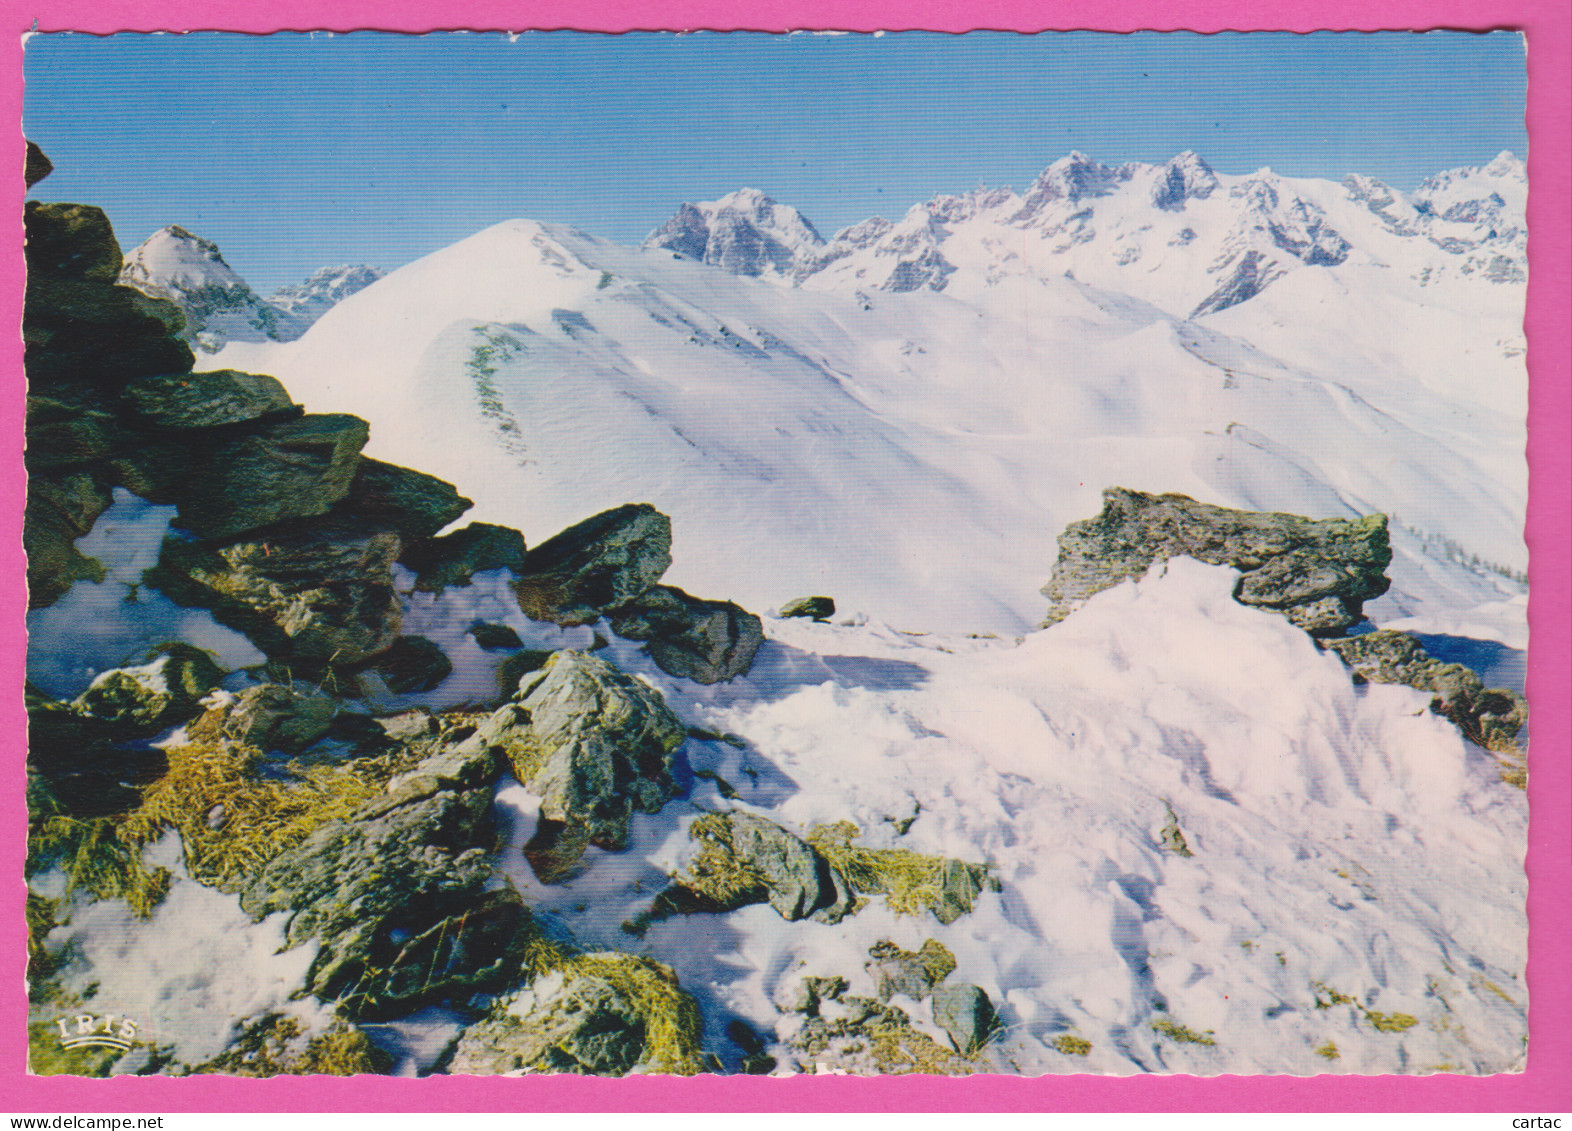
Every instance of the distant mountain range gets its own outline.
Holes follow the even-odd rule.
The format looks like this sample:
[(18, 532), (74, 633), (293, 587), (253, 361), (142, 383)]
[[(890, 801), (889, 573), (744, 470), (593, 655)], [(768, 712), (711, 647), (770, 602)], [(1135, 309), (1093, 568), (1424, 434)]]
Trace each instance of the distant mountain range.
[(382, 277), (382, 271), (365, 265), (342, 265), (320, 269), (302, 283), (282, 287), (264, 299), (226, 263), (215, 244), (173, 224), (158, 231), (126, 255), (120, 282), (178, 303), (187, 316), (186, 339), (198, 350), (212, 353), (232, 341), (291, 341), (300, 336), (332, 305)]

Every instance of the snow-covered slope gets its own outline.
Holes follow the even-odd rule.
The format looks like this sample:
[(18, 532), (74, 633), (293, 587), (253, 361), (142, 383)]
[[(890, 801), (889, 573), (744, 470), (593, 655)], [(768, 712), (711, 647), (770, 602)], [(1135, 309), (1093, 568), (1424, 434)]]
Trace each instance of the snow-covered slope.
[(216, 245), (174, 224), (158, 231), (126, 255), (120, 281), (152, 295), (169, 299), (181, 307), (188, 321), (184, 335), (194, 348), (211, 354), (230, 342), (291, 341), (305, 332), (319, 316), (339, 300), (381, 277), (381, 272), (371, 267), (346, 265), (321, 269), (302, 284), (282, 287), (269, 298), (260, 297), (224, 259)]
[[(1516, 571), (1524, 566), (1522, 288), (1501, 272), (1468, 268), (1473, 256), (1518, 254), (1505, 221), (1477, 235), (1482, 252), (1443, 250), (1427, 235), (1440, 220), (1404, 235), (1337, 183), (1218, 177), (1192, 154), (1163, 166), (1104, 167), (1076, 154), (1049, 167), (1024, 197), (990, 192), (929, 202), (850, 253), (847, 232), (817, 252), (799, 240), (784, 267), (719, 269), (655, 237), (646, 249), (621, 248), (568, 228), (511, 220), (400, 270), (337, 305), (298, 343), (232, 346), (210, 364), (277, 374), (317, 411), (356, 411), (372, 421), (371, 452), (458, 482), (479, 504), (472, 517), (518, 525), (535, 542), (586, 515), (629, 500), (650, 501), (676, 520), (675, 584), (766, 610), (810, 590), (904, 628), (1017, 632), (1036, 622), (1060, 529), (1097, 511), (1103, 486), (1180, 492), (1227, 505), (1327, 516), (1385, 510), (1399, 520), (1397, 584), (1384, 612), (1403, 617), (1512, 599), (1518, 588), (1503, 578), (1425, 561), (1430, 540)], [(1505, 159), (1435, 181), (1438, 202), (1495, 192), (1503, 218), (1522, 201), (1506, 193), (1521, 167)], [(755, 193), (694, 210), (707, 224), (729, 210), (776, 217), (775, 232), (805, 230)], [(1207, 303), (1250, 259), (1270, 285), (1231, 304)], [(944, 289), (890, 282), (943, 255)]]

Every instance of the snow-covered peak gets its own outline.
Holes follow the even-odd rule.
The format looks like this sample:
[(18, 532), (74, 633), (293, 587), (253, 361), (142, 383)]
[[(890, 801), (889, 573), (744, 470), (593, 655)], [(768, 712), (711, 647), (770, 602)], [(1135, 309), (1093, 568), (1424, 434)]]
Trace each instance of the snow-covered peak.
[(249, 290), (248, 285), (224, 260), (216, 244), (201, 238), (177, 225), (170, 225), (156, 232), (125, 257), (120, 282), (143, 289), (159, 292), (211, 288)]
[(274, 291), (268, 300), (276, 307), (289, 313), (313, 321), (339, 302), (382, 278), (384, 272), (372, 266), (343, 264), (319, 269), (302, 283), (283, 286)]
[(796, 265), (825, 244), (815, 227), (796, 208), (778, 203), (760, 190), (745, 187), (711, 202), (683, 203), (671, 218), (645, 238), (644, 248), (662, 247), (737, 275), (790, 274)]
[(1219, 180), (1211, 168), (1194, 150), (1186, 150), (1159, 168), (1152, 183), (1151, 194), (1152, 204), (1161, 209), (1173, 211), (1182, 210), (1189, 199), (1206, 199), (1219, 187)]

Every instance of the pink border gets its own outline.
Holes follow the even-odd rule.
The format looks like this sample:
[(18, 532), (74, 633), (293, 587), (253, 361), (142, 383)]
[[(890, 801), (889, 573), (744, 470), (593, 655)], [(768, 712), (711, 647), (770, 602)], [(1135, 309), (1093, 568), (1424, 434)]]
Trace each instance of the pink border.
[[(1104, 0), (1089, 21), (1086, 5), (1038, 0), (863, 0), (855, 6), (823, 0), (755, 0), (747, 5), (691, 0), (660, 4), (622, 0), (549, 0), (524, 6), (508, 0), (466, 0), (437, 7), (414, 0), (322, 4), (303, 0), (162, 0), (63, 0), (44, 7), (3, 0), (12, 35), (0, 117), (18, 124), (21, 116), (21, 34), (28, 30), (241, 30), (381, 28), (388, 30), (567, 28), (608, 31), (643, 29), (1043, 30), (1053, 28), (1241, 30), (1517, 28), (1529, 34), (1530, 266), (1529, 312), (1532, 630), (1528, 690), (1534, 706), (1533, 824), (1529, 854), (1532, 1010), (1529, 1067), (1524, 1074), (1486, 1078), (1088, 1077), (948, 1079), (757, 1078), (521, 1079), (127, 1079), (88, 1081), (26, 1077), (24, 1069), (21, 889), (8, 886), (0, 931), (0, 1108), (13, 1112), (432, 1111), (792, 1110), (797, 1111), (1476, 1111), (1559, 1112), (1572, 1108), (1572, 915), (1569, 816), (1569, 469), (1568, 308), (1569, 23), (1563, 0), (1282, 0), (1267, 7), (1245, 0)], [(16, 831), (26, 825), (22, 783), (23, 562), (19, 534), (23, 501), (21, 343), (16, 335), (2, 344), (7, 379), (0, 420), (6, 440), (0, 490), (0, 525), (10, 533), (1, 543), (0, 733), (8, 784), (0, 793), (0, 820)], [(14, 174), (3, 179), (6, 254), (0, 262), (0, 302), (10, 326), (20, 324), (23, 180)], [(12, 835), (0, 842), (0, 877), (21, 875), (24, 837)], [(21, 134), (12, 133), (12, 161), (20, 164)]]

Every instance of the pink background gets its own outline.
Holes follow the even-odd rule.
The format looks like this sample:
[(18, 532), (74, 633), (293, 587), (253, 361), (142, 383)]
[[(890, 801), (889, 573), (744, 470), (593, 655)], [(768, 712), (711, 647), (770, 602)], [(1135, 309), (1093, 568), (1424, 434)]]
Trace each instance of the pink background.
[[(0, 914), (0, 1111), (31, 1114), (249, 1111), (968, 1110), (993, 1111), (1491, 1111), (1527, 1114), (1572, 1111), (1572, 844), (1569, 840), (1569, 592), (1568, 199), (1569, 26), (1565, 0), (1280, 0), (1270, 5), (1237, 0), (1103, 0), (1098, 4), (1009, 0), (866, 0), (858, 4), (772, 0), (726, 5), (709, 0), (669, 3), (548, 0), (525, 6), (500, 0), (459, 0), (441, 7), (412, 0), (325, 4), (299, 0), (162, 0), (64, 0), (31, 6), (2, 0), (11, 36), (0, 120), (21, 123), (22, 34), (30, 30), (391, 30), (570, 28), (589, 30), (989, 29), (1250, 30), (1509, 28), (1526, 31), (1529, 48), (1529, 289), (1531, 625), (1528, 690), (1533, 709), (1530, 796), (1531, 1040), (1527, 1072), (1493, 1077), (982, 1077), (969, 1079), (812, 1077), (640, 1078), (281, 1078), (270, 1080), (123, 1078), (101, 1081), (26, 1076), (22, 867), (25, 851), (23, 670), (25, 593), (21, 545), (23, 376), (20, 334), (1, 340), (0, 526), (8, 532), (0, 542), (0, 762), (4, 767), (0, 819), (12, 833), (0, 842), (5, 911)], [(23, 289), (21, 133), (13, 124), (8, 147), (15, 172), (2, 180), (0, 298), (5, 324), (19, 326)]]

